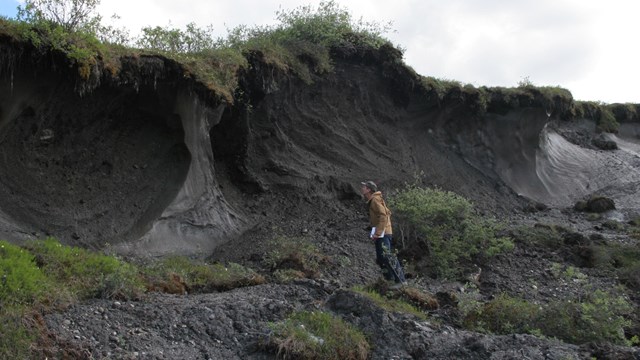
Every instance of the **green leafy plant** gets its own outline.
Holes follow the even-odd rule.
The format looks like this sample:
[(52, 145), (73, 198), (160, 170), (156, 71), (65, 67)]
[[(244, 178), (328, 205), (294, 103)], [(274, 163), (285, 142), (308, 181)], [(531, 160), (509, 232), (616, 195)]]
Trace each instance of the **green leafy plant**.
[(356, 45), (366, 45), (377, 48), (389, 41), (381, 36), (390, 30), (391, 23), (383, 24), (375, 22), (355, 21), (347, 10), (341, 7), (334, 1), (321, 1), (315, 9), (308, 5), (299, 7), (289, 11), (277, 11), (277, 18), (282, 25), (278, 28), (283, 31), (282, 37), (293, 39), (303, 40), (328, 46), (338, 46), (347, 44)]
[(219, 42), (214, 35), (212, 25), (202, 29), (194, 23), (188, 23), (184, 30), (167, 26), (163, 27), (158, 26), (154, 27), (145, 27), (141, 29), (142, 33), (137, 41), (137, 45), (142, 48), (157, 51), (173, 53), (194, 53), (217, 48)]
[(575, 344), (580, 344), (592, 341), (609, 341), (617, 344), (630, 345), (630, 341), (625, 338), (624, 331), (631, 323), (627, 318), (633, 309), (629, 302), (624, 296), (606, 292), (601, 290), (596, 290), (586, 294), (583, 298), (575, 299), (556, 300), (544, 305), (532, 303), (526, 300), (513, 297), (503, 293), (486, 303), (466, 308), (463, 322), (466, 327), (478, 331), (484, 331), (497, 334), (528, 333), (553, 337)]
[(51, 283), (45, 274), (37, 265), (35, 261), (35, 257), (28, 251), (20, 247), (10, 244), (5, 241), (0, 241), (0, 306), (3, 308), (25, 305), (29, 305), (40, 300), (46, 294)]
[(633, 309), (625, 297), (598, 290), (588, 293), (585, 298), (571, 301), (567, 300), (553, 302), (546, 306), (537, 322), (538, 327), (542, 333), (548, 336), (556, 337), (568, 342), (579, 344), (591, 341), (609, 341), (617, 344), (630, 345), (624, 334), (624, 329), (629, 326), (630, 322), (627, 317)]
[(537, 325), (536, 320), (540, 317), (541, 311), (540, 306), (521, 299), (515, 298), (503, 293), (497, 296), (492, 300), (481, 307), (477, 307), (467, 312), (464, 322), (467, 327), (477, 330), (500, 334), (523, 333), (531, 332)]
[(54, 239), (47, 239), (30, 243), (24, 247), (19, 247), (0, 240), (0, 358), (41, 358), (34, 353), (33, 343), (44, 336), (40, 318), (42, 313), (65, 306), (78, 300), (96, 296), (114, 298), (136, 298), (143, 290), (135, 267), (106, 256), (92, 253), (86, 250), (64, 246)]
[(423, 188), (412, 185), (408, 185), (403, 189), (389, 197), (390, 208), (394, 210), (395, 223), (401, 228), (401, 237), (407, 239), (407, 247), (414, 248), (413, 253), (420, 254), (420, 250), (426, 251), (430, 263), (436, 275), (449, 278), (461, 275), (463, 262), (481, 258), (490, 257), (513, 248), (513, 243), (508, 237), (496, 236), (502, 227), (494, 221), (482, 218), (475, 214), (470, 202), (464, 198), (454, 193), (437, 189)]
[(602, 105), (599, 118), (597, 120), (597, 128), (599, 131), (613, 133), (617, 133), (620, 125), (613, 113), (608, 107)]
[(137, 298), (144, 292), (144, 287), (137, 268), (133, 265), (122, 261), (114, 257), (92, 252), (82, 248), (65, 246), (52, 237), (47, 239), (33, 242), (27, 245), (27, 249), (34, 255), (36, 262), (51, 279), (55, 279), (61, 285), (60, 290), (67, 289), (70, 295), (82, 299), (95, 297), (114, 298)]
[(100, 0), (26, 0), (23, 5), (18, 6), (18, 10), (17, 19), (32, 23), (37, 23), (48, 22), (57, 24), (65, 30), (69, 32), (81, 30), (88, 30), (94, 28), (96, 24), (100, 23), (101, 19), (100, 15), (96, 15), (96, 8), (100, 4)]
[(550, 271), (554, 278), (559, 279), (572, 280), (579, 281), (583, 281), (587, 279), (587, 276), (574, 266), (565, 266), (559, 263), (552, 263)]
[(280, 22), (273, 26), (248, 27), (243, 25), (229, 30), (227, 38), (221, 42), (221, 46), (227, 46), (238, 49), (247, 54), (258, 55), (264, 62), (284, 71), (290, 71), (299, 76), (303, 81), (310, 83), (312, 73), (324, 73), (332, 70), (330, 51), (333, 48), (372, 48), (377, 49), (390, 42), (381, 35), (390, 30), (390, 24), (382, 24), (375, 22), (355, 21), (347, 10), (342, 8), (334, 1), (322, 1), (315, 8), (309, 5), (299, 7), (292, 10), (281, 10), (276, 13), (276, 19)]
[(341, 319), (325, 312), (314, 311), (314, 312), (301, 311), (292, 314), (282, 322), (272, 324), (273, 333), (266, 346), (275, 350), (279, 358), (286, 359), (316, 359), (329, 360), (333, 359), (340, 360), (364, 360), (369, 357), (370, 347), (365, 337), (359, 330)]
[(597, 130), (603, 132), (617, 133), (620, 125), (613, 111), (617, 108), (615, 107), (601, 102), (587, 101), (576, 101), (573, 107), (573, 114), (579, 118), (585, 118), (593, 120), (596, 122)]

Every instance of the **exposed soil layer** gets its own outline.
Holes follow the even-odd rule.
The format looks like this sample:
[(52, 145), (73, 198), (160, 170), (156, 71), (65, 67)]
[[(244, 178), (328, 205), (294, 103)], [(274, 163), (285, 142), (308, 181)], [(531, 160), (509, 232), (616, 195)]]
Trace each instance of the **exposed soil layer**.
[(185, 180), (191, 157), (184, 143), (184, 133), (179, 124), (173, 124), (172, 112), (166, 103), (177, 96), (166, 89), (141, 89), (102, 87), (91, 93), (81, 97), (74, 91), (72, 83), (57, 75), (33, 77), (26, 73), (13, 74), (13, 84), (4, 83), (1, 91), (3, 115), (0, 148), (3, 154), (0, 165), (2, 211), (23, 227), (27, 236), (39, 237), (53, 235), (74, 244), (100, 249), (106, 242), (136, 240), (147, 232), (153, 220), (158, 218), (176, 195)]
[[(136, 302), (92, 301), (46, 317), (47, 325), (61, 344), (72, 344), (94, 358), (200, 359), (275, 358), (274, 352), (261, 346), (269, 335), (269, 322), (283, 320), (292, 310), (326, 309), (358, 327), (370, 337), (373, 359), (528, 359), (638, 358), (637, 348), (587, 344), (580, 346), (527, 335), (489, 336), (455, 328), (455, 309), (443, 306), (426, 321), (404, 314), (388, 312), (348, 288), (374, 282), (379, 276), (372, 245), (365, 236), (366, 214), (358, 189), (361, 180), (375, 180), (386, 194), (411, 181), (452, 191), (469, 198), (481, 214), (497, 216), (510, 225), (560, 224), (586, 239), (632, 244), (637, 241), (572, 210), (575, 201), (599, 192), (616, 201), (616, 210), (603, 215), (626, 221), (638, 216), (640, 206), (635, 195), (639, 183), (638, 126), (626, 123), (619, 134), (596, 141), (595, 124), (582, 119), (565, 120), (566, 103), (544, 104), (524, 98), (520, 106), (507, 106), (499, 91), (493, 93), (486, 114), (473, 110), (458, 93), (441, 98), (417, 86), (419, 78), (398, 62), (400, 54), (384, 47), (380, 52), (335, 53), (335, 71), (313, 76), (310, 84), (265, 63), (258, 54), (250, 54), (251, 67), (241, 75), (241, 95), (233, 105), (206, 96), (199, 84), (184, 79), (180, 66), (162, 58), (127, 59), (119, 75), (91, 74), (90, 87), (79, 86), (74, 71), (52, 58), (52, 70), (23, 54), (0, 66), (0, 238), (18, 242), (52, 235), (66, 244), (98, 249), (108, 248), (133, 259), (181, 254), (222, 262), (237, 262), (271, 276), (264, 259), (270, 241), (278, 235), (303, 237), (314, 242), (331, 260), (316, 278), (287, 284), (272, 283), (228, 292), (182, 296), (155, 294)], [(484, 265), (478, 283), (483, 301), (503, 292), (542, 303), (558, 297), (581, 296), (588, 285), (609, 291), (619, 285), (618, 280), (585, 266), (583, 282), (566, 281), (549, 275), (556, 263), (583, 267), (572, 251), (540, 249), (518, 243), (515, 251)], [(462, 282), (445, 282), (425, 276), (416, 265), (407, 269), (413, 287), (452, 298), (464, 292)], [(637, 288), (629, 296), (637, 304)]]

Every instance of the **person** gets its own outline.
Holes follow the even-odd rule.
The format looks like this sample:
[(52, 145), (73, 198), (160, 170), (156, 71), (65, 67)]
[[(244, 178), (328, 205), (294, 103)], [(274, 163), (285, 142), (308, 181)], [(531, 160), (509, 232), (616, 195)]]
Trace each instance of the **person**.
[(372, 181), (365, 181), (361, 183), (361, 190), (362, 194), (367, 201), (368, 206), (369, 220), (371, 228), (370, 238), (374, 241), (376, 252), (376, 262), (380, 267), (386, 280), (393, 281), (397, 284), (393, 287), (400, 287), (406, 283), (403, 268), (395, 255), (392, 251), (392, 233), (391, 212), (386, 205), (381, 193), (378, 189), (377, 185)]

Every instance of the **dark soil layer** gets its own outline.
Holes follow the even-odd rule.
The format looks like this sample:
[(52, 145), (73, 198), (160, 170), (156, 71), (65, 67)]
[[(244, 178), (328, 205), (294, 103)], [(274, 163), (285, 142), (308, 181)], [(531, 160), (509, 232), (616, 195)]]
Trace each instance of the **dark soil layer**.
[(190, 155), (184, 143), (184, 133), (180, 127), (171, 126), (171, 109), (167, 109), (167, 96), (175, 99), (175, 94), (163, 94), (162, 89), (147, 89), (137, 92), (132, 89), (104, 87), (82, 97), (76, 94), (71, 83), (56, 75), (33, 77), (25, 72), (13, 75), (13, 86), (2, 86), (3, 111), (0, 173), (2, 210), (35, 237), (53, 235), (73, 244), (96, 248), (113, 241), (136, 240), (149, 230), (152, 221), (159, 217), (175, 196), (185, 180), (190, 161)]

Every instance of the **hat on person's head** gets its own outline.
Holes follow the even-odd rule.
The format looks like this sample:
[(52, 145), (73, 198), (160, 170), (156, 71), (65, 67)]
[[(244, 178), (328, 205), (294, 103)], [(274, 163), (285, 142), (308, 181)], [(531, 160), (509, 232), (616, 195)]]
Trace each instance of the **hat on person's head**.
[(373, 192), (377, 192), (378, 190), (378, 188), (376, 184), (372, 181), (365, 181), (360, 183), (369, 189)]

